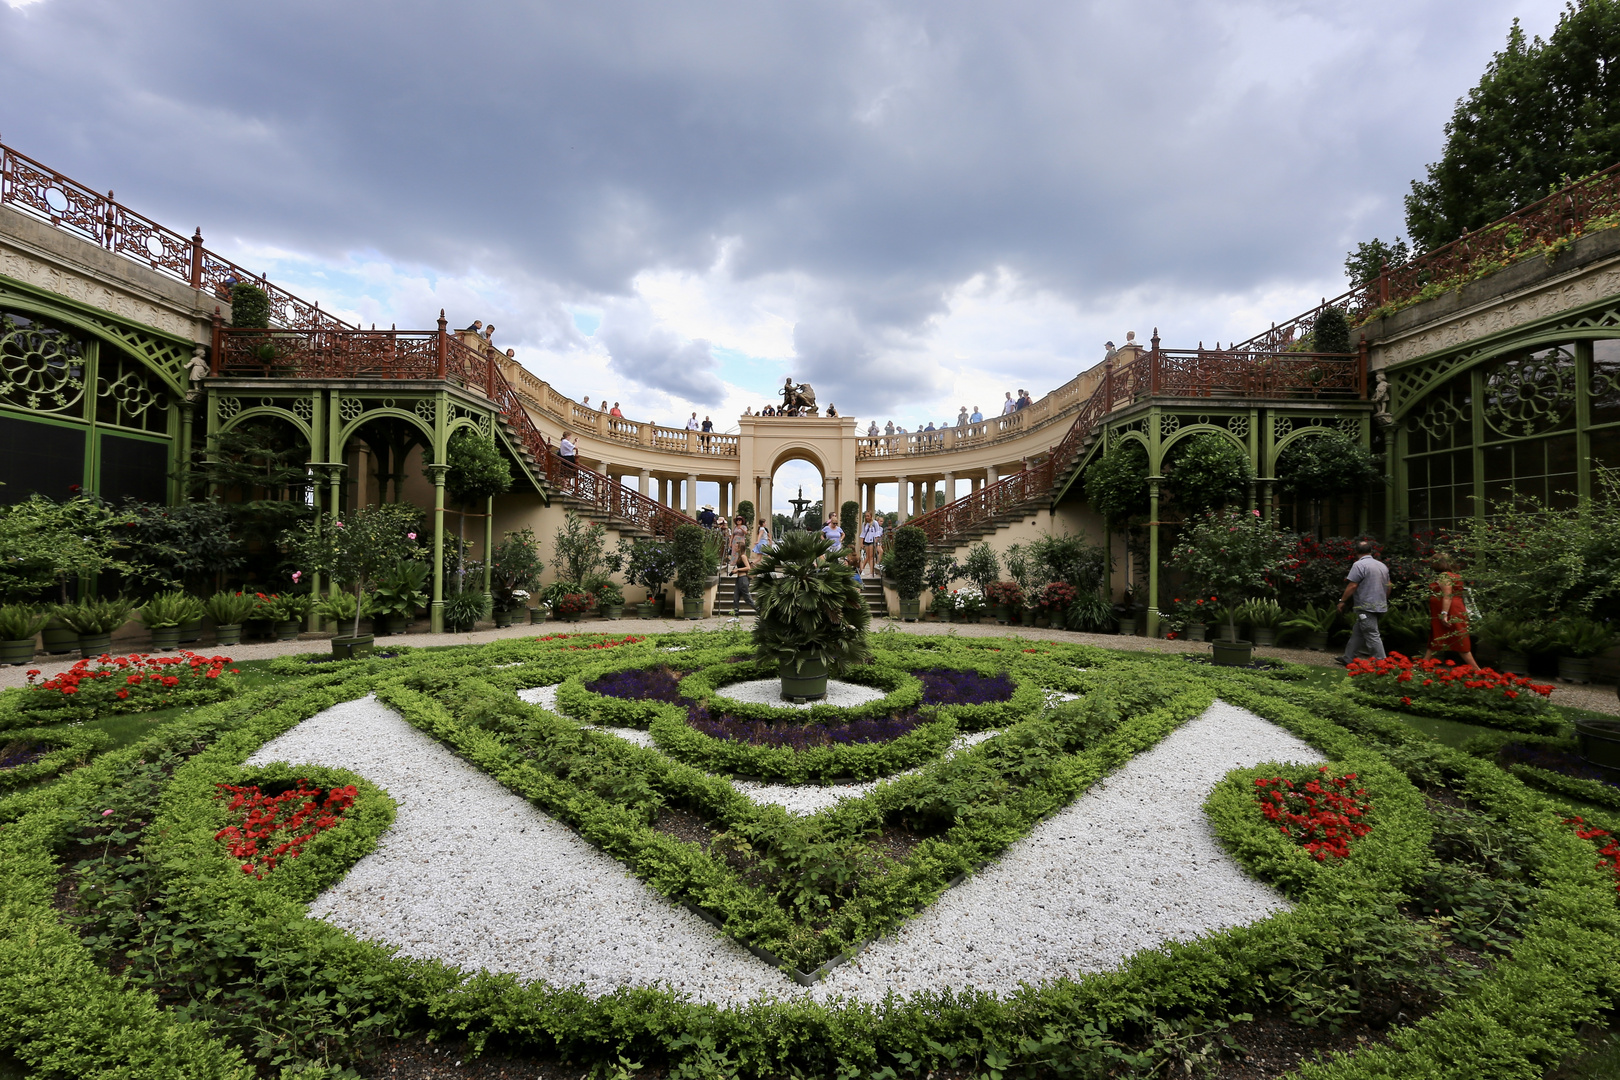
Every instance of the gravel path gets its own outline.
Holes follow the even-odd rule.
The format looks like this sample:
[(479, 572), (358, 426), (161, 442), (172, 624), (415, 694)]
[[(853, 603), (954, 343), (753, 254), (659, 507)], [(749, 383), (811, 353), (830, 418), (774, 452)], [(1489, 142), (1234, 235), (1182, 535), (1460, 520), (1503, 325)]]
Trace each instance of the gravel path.
[(664, 900), (614, 861), (414, 728), (370, 697), (328, 709), (263, 747), (252, 759), (350, 767), (389, 792), (399, 803), (398, 817), (375, 851), (311, 906), (312, 914), (363, 937), (397, 945), (402, 953), (605, 993), (619, 986), (665, 984), (700, 1001), (734, 1005), (762, 996), (856, 997), (877, 1002), (886, 994), (969, 986), (1004, 995), (1019, 985), (1110, 968), (1140, 949), (1258, 920), (1288, 906), (1271, 890), (1249, 879), (1221, 852), (1200, 808), (1212, 785), (1231, 768), (1268, 760), (1318, 761), (1311, 748), (1250, 713), (1220, 702), (1033, 831), (997, 864), (949, 892), (935, 905), (811, 989), (802, 989), (690, 914)]
[(825, 699), (815, 702), (794, 703), (781, 699), (781, 678), (770, 678), (734, 683), (715, 693), (717, 697), (745, 703), (753, 703), (785, 708), (810, 709), (814, 703), (842, 707), (853, 707), (886, 697), (885, 691), (829, 677)]

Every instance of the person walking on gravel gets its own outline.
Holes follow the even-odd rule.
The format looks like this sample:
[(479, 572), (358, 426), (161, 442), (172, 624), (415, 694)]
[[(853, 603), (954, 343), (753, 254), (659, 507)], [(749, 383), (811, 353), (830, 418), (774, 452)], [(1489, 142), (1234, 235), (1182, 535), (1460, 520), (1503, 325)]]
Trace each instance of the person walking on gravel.
[(1347, 585), (1337, 606), (1341, 612), (1353, 599), (1354, 620), (1346, 652), (1336, 661), (1342, 666), (1348, 666), (1365, 643), (1377, 659), (1384, 659), (1386, 655), (1379, 628), (1379, 618), (1387, 611), (1390, 580), (1389, 567), (1373, 556), (1373, 544), (1364, 540), (1355, 544), (1358, 557), (1347, 575)]

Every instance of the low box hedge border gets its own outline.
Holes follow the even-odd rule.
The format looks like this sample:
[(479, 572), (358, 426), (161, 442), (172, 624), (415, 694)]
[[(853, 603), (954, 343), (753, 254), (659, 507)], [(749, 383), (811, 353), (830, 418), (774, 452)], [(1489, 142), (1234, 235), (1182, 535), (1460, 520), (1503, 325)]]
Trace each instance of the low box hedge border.
[(899, 737), (885, 742), (833, 744), (797, 750), (791, 747), (761, 745), (715, 737), (691, 727), (683, 710), (672, 708), (652, 722), (649, 729), (657, 748), (676, 760), (708, 772), (775, 783), (814, 784), (869, 780), (889, 776), (934, 761), (949, 749), (957, 734), (955, 723), (946, 717), (924, 722)]
[[(461, 1033), (477, 1048), (494, 1042), (578, 1058), (665, 1062), (695, 1070), (722, 1060), (738, 1075), (771, 1075), (792, 1067), (826, 1074), (922, 1073), (937, 1067), (1040, 1061), (1050, 1070), (1102, 1069), (1134, 1050), (1122, 1041), (1169, 1019), (1186, 1030), (1208, 1030), (1306, 963), (1343, 961), (1344, 917), (1403, 874), (1361, 859), (1373, 830), (1343, 865), (1299, 886), (1314, 894), (1293, 911), (1247, 927), (1139, 954), (1117, 972), (1037, 986), (1006, 1001), (967, 991), (922, 995), (884, 1005), (821, 1006), (797, 1001), (724, 1009), (682, 1003), (662, 991), (632, 990), (600, 999), (495, 975), (464, 976), (438, 964), (400, 959), (305, 916), (300, 906), (268, 890), (240, 890), (222, 917), (258, 912), (247, 925), (256, 947), (314, 964), (336, 991), (365, 974), (361, 1010), (444, 1033)], [(1536, 840), (1539, 903), (1513, 955), (1431, 1017), (1392, 1031), (1390, 1043), (1299, 1071), (1313, 1080), (1365, 1080), (1401, 1076), (1529, 1076), (1575, 1048), (1578, 1025), (1612, 1006), (1620, 976), (1614, 948), (1620, 935), (1612, 881), (1594, 868), (1594, 847), (1575, 838), (1546, 801), (1494, 767), (1442, 747), (1331, 693), (1268, 685), (1239, 674), (1211, 678), (1207, 690), (1294, 730), (1336, 761), (1354, 762), (1358, 749), (1397, 756), (1403, 770), (1438, 770), (1486, 812)], [(238, 1051), (211, 1038), (205, 1025), (177, 1023), (154, 999), (97, 970), (80, 940), (57, 921), (48, 899), (56, 874), (50, 846), (116, 770), (160, 739), (209, 738), (221, 730), (216, 705), (136, 746), (114, 752), (41, 791), (22, 794), (29, 806), (0, 837), (0, 912), (27, 932), (0, 941), (0, 1042), (27, 1060), (74, 1076), (250, 1076)], [(229, 704), (291, 715), (367, 688), (349, 685), (288, 687), (284, 698), (256, 695)], [(230, 876), (186, 858), (171, 870), (221, 881)], [(1391, 796), (1380, 788), (1376, 813), (1384, 813)], [(1353, 907), (1335, 905), (1327, 897), (1353, 895)]]
[(13, 729), (0, 734), (0, 748), (12, 741), (44, 744), (55, 747), (35, 761), (9, 769), (0, 770), (0, 795), (40, 780), (45, 779), (82, 764), (98, 751), (111, 744), (111, 737), (100, 731), (73, 726), (51, 726), (45, 727)]

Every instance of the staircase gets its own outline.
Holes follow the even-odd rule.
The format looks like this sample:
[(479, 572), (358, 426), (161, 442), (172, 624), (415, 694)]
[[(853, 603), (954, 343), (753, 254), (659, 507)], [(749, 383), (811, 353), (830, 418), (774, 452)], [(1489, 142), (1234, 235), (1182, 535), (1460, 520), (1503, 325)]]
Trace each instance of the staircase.
[[(886, 618), (889, 614), (887, 602), (881, 582), (876, 578), (862, 578), (863, 597), (874, 618)], [(736, 586), (736, 577), (720, 577), (713, 612), (718, 616), (729, 616), (732, 612)], [(756, 615), (757, 611), (751, 602), (744, 602), (737, 609), (741, 615)]]

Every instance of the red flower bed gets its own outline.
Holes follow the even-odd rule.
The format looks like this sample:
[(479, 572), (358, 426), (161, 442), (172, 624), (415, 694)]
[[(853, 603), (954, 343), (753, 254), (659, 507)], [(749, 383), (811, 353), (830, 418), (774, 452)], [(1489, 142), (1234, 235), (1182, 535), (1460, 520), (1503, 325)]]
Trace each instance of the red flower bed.
[(1527, 678), (1435, 659), (1414, 661), (1399, 653), (1391, 653), (1385, 660), (1359, 659), (1348, 664), (1347, 672), (1358, 692), (1384, 697), (1410, 708), (1418, 698), (1449, 705), (1484, 706), (1524, 715), (1536, 715), (1546, 711), (1553, 686), (1535, 683)]
[(27, 671), (28, 687), (33, 691), (25, 707), (31, 711), (69, 711), (77, 715), (147, 711), (177, 705), (194, 705), (216, 700), (234, 692), (234, 680), (227, 677), (238, 673), (227, 656), (205, 657), (188, 651), (169, 656), (134, 654), (116, 657), (104, 653), (94, 661), (80, 660), (69, 670), (39, 682), (40, 669)]
[[(603, 640), (586, 644), (575, 644), (562, 647), (563, 651), (600, 650), (639, 643), (645, 640), (645, 636), (629, 635), (621, 638)], [(536, 638), (537, 642), (561, 641), (572, 637), (589, 635), (555, 634)]]
[(230, 812), (240, 816), (239, 823), (230, 825), (216, 833), (216, 839), (225, 842), (233, 857), (245, 860), (240, 867), (243, 873), (260, 878), (284, 859), (295, 857), (309, 840), (340, 823), (358, 795), (354, 785), (331, 789), (321, 801), (321, 789), (312, 787), (307, 779), (301, 779), (293, 789), (272, 796), (263, 794), (259, 787), (219, 784), (220, 796), (231, 795)]
[(1257, 802), (1267, 820), (1277, 824), (1280, 832), (1294, 840), (1318, 861), (1326, 861), (1327, 857), (1344, 858), (1349, 854), (1350, 841), (1366, 835), (1371, 828), (1362, 820), (1371, 806), (1364, 801), (1365, 789), (1347, 790), (1357, 774), (1330, 777), (1325, 766), (1318, 769), (1322, 775), (1296, 787), (1294, 782), (1282, 777), (1254, 779), (1259, 796)]
[(1617, 891), (1620, 892), (1620, 843), (1615, 840), (1609, 832), (1595, 826), (1587, 826), (1583, 818), (1576, 816), (1564, 820), (1565, 824), (1573, 825), (1578, 838), (1595, 842), (1608, 841), (1597, 850), (1600, 857), (1596, 865), (1597, 869), (1610, 871), (1614, 877)]

